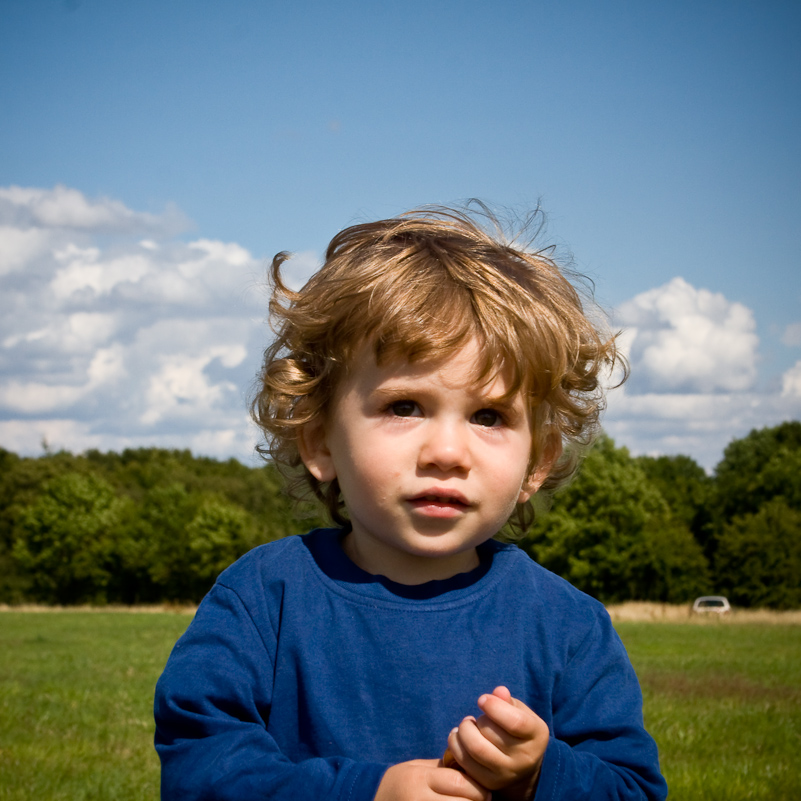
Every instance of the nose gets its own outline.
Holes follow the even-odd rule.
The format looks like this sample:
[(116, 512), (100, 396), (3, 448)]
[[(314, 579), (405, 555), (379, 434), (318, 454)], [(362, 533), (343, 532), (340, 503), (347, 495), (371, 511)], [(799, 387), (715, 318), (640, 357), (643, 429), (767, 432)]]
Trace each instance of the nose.
[(424, 427), (423, 436), (418, 458), (418, 467), (425, 470), (436, 469), (447, 472), (468, 472), (472, 465), (472, 461), (469, 443), (469, 432), (456, 421), (440, 421), (431, 419), (427, 421)]

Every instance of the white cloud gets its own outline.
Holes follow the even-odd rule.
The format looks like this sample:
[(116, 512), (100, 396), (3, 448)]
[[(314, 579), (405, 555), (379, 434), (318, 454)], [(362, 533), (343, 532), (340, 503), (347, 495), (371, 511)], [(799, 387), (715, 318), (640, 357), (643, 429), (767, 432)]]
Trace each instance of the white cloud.
[(688, 454), (710, 471), (717, 464), (727, 443), (748, 434), (752, 429), (775, 425), (801, 416), (801, 361), (781, 376), (781, 391), (774, 380), (765, 389), (756, 386), (759, 342), (753, 315), (745, 305), (729, 301), (723, 294), (697, 289), (680, 277), (665, 285), (639, 295), (620, 306), (616, 320), (627, 327), (620, 339), (621, 348), (631, 361), (631, 378), (626, 385), (611, 392), (604, 426), (608, 433), (636, 454)]
[(801, 361), (798, 361), (793, 367), (786, 371), (782, 377), (782, 398), (789, 398), (801, 401)]
[(321, 266), (319, 255), (311, 251), (303, 251), (292, 254), (291, 258), (282, 265), (282, 271), (283, 280), (290, 289), (299, 290), (306, 282)]
[(54, 277), (51, 286), (53, 291), (59, 300), (67, 300), (87, 290), (94, 296), (98, 296), (109, 293), (120, 283), (137, 283), (153, 269), (158, 269), (159, 265), (148, 256), (132, 253), (109, 259), (103, 259), (99, 248), (89, 248), (81, 249), (74, 245), (70, 245), (63, 250), (54, 252), (56, 259), (64, 265)]
[(173, 236), (180, 215), (169, 209), (163, 216), (136, 212), (111, 199), (89, 200), (78, 191), (61, 187), (48, 190), (7, 187), (0, 190), (0, 445), (22, 453), (38, 452), (43, 436), (53, 449), (116, 449), (141, 445), (194, 448), (198, 453), (247, 459), (257, 438), (247, 416), (244, 393), (256, 371), (269, 332), (263, 324), (263, 299), (251, 290), (263, 279), (263, 265), (238, 244), (202, 239), (184, 243)]
[(25, 382), (12, 379), (3, 385), (0, 391), (0, 406), (13, 412), (28, 414), (39, 414), (68, 408), (81, 399), (90, 389), (89, 385), (78, 386), (62, 385), (37, 381), (31, 381)]
[(187, 221), (175, 208), (170, 207), (164, 214), (158, 215), (130, 210), (121, 202), (106, 198), (91, 200), (77, 190), (59, 185), (52, 189), (30, 188), (16, 186), (0, 187), (0, 221), (6, 221), (18, 228), (36, 227), (46, 229), (75, 229), (93, 232), (104, 231), (128, 232), (149, 230), (174, 233), (186, 227)]
[(757, 351), (758, 341), (752, 312), (741, 304), (729, 301), (721, 294), (695, 288), (678, 276), (664, 286), (640, 294), (620, 307), (617, 316), (618, 321), (629, 330), (629, 356), (632, 366), (632, 382), (640, 391), (685, 392), (745, 391), (753, 386), (757, 373)]
[[(252, 460), (257, 434), (247, 415), (246, 396), (270, 333), (264, 323), (267, 298), (260, 291), (265, 265), (238, 244), (201, 238), (187, 242), (174, 236), (176, 212), (154, 215), (132, 211), (116, 200), (89, 200), (77, 191), (60, 187), (49, 190), (0, 187), (0, 446), (22, 453), (38, 453), (44, 437), (51, 448), (116, 450), (142, 446), (191, 448), (195, 453)], [(687, 453), (711, 470), (728, 441), (753, 429), (801, 416), (801, 360), (766, 389), (757, 386), (758, 343), (753, 316), (747, 307), (678, 279), (623, 303), (616, 320), (626, 328), (620, 344), (632, 361), (632, 377), (622, 390), (612, 391), (604, 425), (611, 435), (635, 453)], [(319, 266), (317, 253), (297, 252), (283, 269), (287, 284), (297, 290)], [(784, 333), (785, 344), (801, 344), (801, 328), (791, 325)]]
[[(121, 379), (126, 375), (123, 350), (118, 344), (108, 348), (99, 348), (92, 353), (86, 364), (85, 370), (75, 371), (69, 378), (78, 383), (73, 383), (39, 380), (12, 379), (0, 387), (0, 407), (25, 415), (63, 410), (72, 406), (105, 384)], [(78, 342), (78, 347), (85, 348), (85, 343)]]
[[(141, 422), (148, 425), (165, 421), (198, 420), (221, 413), (229, 398), (235, 403), (240, 400), (239, 388), (234, 381), (212, 378), (207, 371), (212, 362), (218, 361), (221, 367), (229, 369), (237, 367), (245, 361), (248, 352), (243, 343), (245, 332), (234, 328), (229, 331), (228, 343), (219, 344), (226, 333), (220, 330), (215, 337), (215, 329), (225, 328), (225, 321), (217, 321), (218, 325), (197, 321), (183, 324), (181, 332), (172, 331), (171, 344), (157, 357), (155, 369), (151, 372), (145, 392)], [(159, 329), (166, 328), (162, 323), (142, 337), (145, 342), (159, 336)]]
[(797, 322), (790, 324), (786, 327), (782, 337), (783, 344), (792, 347), (796, 347), (801, 346), (801, 322)]
[(15, 271), (23, 267), (35, 258), (47, 252), (51, 239), (49, 233), (41, 229), (33, 228), (22, 229), (7, 225), (0, 225), (0, 275)]
[[(634, 454), (688, 454), (708, 470), (712, 470), (722, 457), (723, 450), (732, 440), (747, 435), (751, 430), (776, 425), (784, 421), (801, 417), (801, 394), (756, 392), (701, 394), (697, 393), (671, 394), (648, 393), (639, 395), (621, 389), (611, 392), (604, 428), (619, 444), (628, 446)], [(799, 368), (797, 379), (801, 379)]]
[(257, 436), (256, 428), (244, 414), (227, 428), (198, 428), (190, 432), (179, 430), (141, 434), (137, 433), (96, 431), (92, 425), (84, 421), (55, 417), (33, 419), (0, 421), (0, 445), (8, 450), (22, 454), (37, 454), (42, 452), (42, 447), (45, 442), (50, 449), (80, 452), (91, 449), (120, 452), (127, 448), (156, 447), (179, 449), (189, 448), (195, 453), (225, 459), (233, 456), (248, 464), (258, 465), (260, 461), (252, 448)]
[(0, 344), (4, 349), (11, 350), (22, 344), (36, 343), (54, 352), (74, 353), (92, 351), (99, 345), (108, 341), (115, 332), (117, 325), (114, 314), (99, 312), (78, 312), (59, 316), (49, 322), (45, 327), (8, 336)]

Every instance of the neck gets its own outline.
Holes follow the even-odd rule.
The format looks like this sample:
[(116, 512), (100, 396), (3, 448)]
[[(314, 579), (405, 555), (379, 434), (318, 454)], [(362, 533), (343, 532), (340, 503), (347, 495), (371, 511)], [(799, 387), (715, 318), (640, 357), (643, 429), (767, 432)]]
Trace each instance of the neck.
[(459, 574), (469, 572), (479, 566), (480, 562), (476, 549), (472, 548), (465, 551), (440, 557), (422, 556), (407, 553), (395, 552), (390, 560), (383, 554), (376, 553), (368, 546), (358, 541), (351, 530), (345, 537), (342, 543), (343, 551), (353, 563), (369, 574), (382, 576), (397, 583), (407, 585), (419, 585), (430, 581), (447, 579)]

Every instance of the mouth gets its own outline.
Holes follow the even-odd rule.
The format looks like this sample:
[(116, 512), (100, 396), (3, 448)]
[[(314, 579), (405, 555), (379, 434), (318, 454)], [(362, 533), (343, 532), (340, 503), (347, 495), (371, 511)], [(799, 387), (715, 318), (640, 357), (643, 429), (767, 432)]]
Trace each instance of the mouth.
[(451, 517), (459, 514), (469, 509), (472, 505), (465, 496), (455, 490), (433, 489), (423, 492), (408, 499), (408, 502), (414, 510), (431, 517)]

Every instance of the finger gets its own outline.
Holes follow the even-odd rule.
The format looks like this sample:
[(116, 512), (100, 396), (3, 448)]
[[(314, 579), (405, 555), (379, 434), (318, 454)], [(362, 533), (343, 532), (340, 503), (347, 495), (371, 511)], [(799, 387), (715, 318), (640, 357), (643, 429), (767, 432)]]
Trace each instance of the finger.
[(468, 799), (468, 801), (490, 801), (491, 795), (488, 790), (471, 777), (457, 770), (440, 768), (433, 774), (429, 785), (432, 790), (442, 796), (460, 799)]
[(458, 762), (460, 769), (467, 775), (476, 781), (482, 786), (492, 790), (499, 789), (498, 777), (495, 771), (480, 762), (471, 755), (466, 746), (463, 738), (458, 729), (454, 729), (449, 737), (448, 748)]
[(476, 721), (476, 727), (483, 737), (494, 746), (505, 753), (518, 744), (521, 740), (497, 724), (486, 715), (481, 715)]
[(504, 686), (499, 686), (494, 689), (492, 694), (498, 697), (507, 702), (511, 703), (513, 699), (511, 694), (509, 690)]
[(476, 769), (495, 771), (506, 759), (504, 752), (484, 736), (476, 721), (465, 719), (450, 735), (448, 743), (450, 749), (458, 763), (469, 773), (481, 781), (482, 775), (476, 774)]
[(529, 739), (539, 731), (541, 719), (527, 706), (517, 699), (512, 698), (508, 702), (493, 694), (491, 695), (482, 695), (478, 700), (479, 707), (488, 718), (509, 734), (519, 739)]

